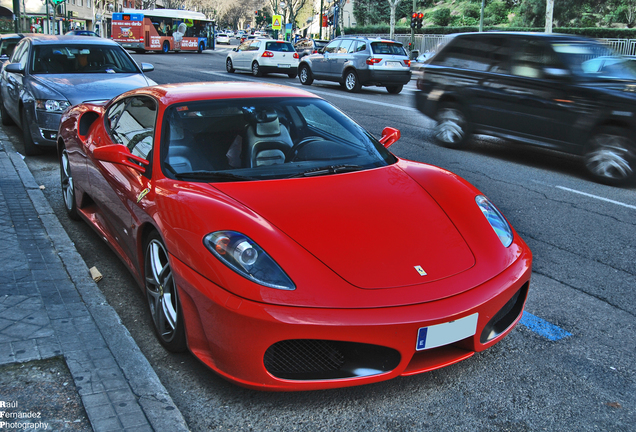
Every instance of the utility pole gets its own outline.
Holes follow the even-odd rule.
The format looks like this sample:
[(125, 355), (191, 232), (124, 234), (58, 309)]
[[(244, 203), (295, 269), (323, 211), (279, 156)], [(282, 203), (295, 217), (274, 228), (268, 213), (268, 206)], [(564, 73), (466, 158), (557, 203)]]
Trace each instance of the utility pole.
[(320, 3), (320, 9), (319, 28), (319, 38), (317, 39), (322, 39), (322, 34), (323, 16), (323, 0), (321, 0)]
[(20, 34), (21, 30), (21, 19), (20, 4), (20, 0), (13, 0), (13, 10), (14, 20), (15, 32)]
[(482, 0), (481, 5), (480, 13), (480, 17), (479, 32), (483, 32), (483, 20), (484, 12), (485, 0)]
[[(412, 26), (411, 25), (411, 29), (410, 48), (409, 46), (410, 50), (411, 53), (415, 45), (414, 31), (414, 27)], [(413, 0), (413, 9), (412, 13), (415, 14), (416, 12), (416, 0)]]

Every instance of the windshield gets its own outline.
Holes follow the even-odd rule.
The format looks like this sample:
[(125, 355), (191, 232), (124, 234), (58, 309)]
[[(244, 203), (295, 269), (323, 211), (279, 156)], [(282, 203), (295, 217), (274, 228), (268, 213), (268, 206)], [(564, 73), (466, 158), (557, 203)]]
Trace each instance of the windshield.
[(87, 73), (140, 73), (134, 62), (126, 55), (125, 51), (118, 46), (96, 45), (85, 44), (87, 45), (38, 45), (34, 47), (31, 62), (31, 74), (64, 74)]
[(553, 43), (553, 49), (559, 56), (570, 68), (574, 74), (583, 77), (595, 79), (621, 79), (636, 80), (636, 61), (619, 55), (610, 48), (600, 43), (580, 42), (568, 42), (566, 43)]
[(394, 156), (360, 126), (324, 100), (311, 98), (264, 98), (256, 99), (217, 100), (174, 105), (166, 110), (162, 137), (161, 154), (163, 171), (168, 177), (202, 182), (277, 179), (305, 176), (326, 175), (381, 167), (395, 162)]

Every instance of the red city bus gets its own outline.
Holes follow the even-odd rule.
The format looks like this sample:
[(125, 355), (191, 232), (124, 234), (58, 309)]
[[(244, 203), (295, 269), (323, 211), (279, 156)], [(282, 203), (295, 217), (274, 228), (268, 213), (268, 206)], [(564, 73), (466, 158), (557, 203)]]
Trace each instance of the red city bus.
[(111, 38), (127, 49), (140, 53), (151, 51), (161, 51), (165, 53), (172, 51), (196, 51), (201, 52), (212, 44), (214, 31), (213, 22), (202, 13), (189, 11), (169, 9), (143, 10), (130, 9), (120, 13), (112, 13)]

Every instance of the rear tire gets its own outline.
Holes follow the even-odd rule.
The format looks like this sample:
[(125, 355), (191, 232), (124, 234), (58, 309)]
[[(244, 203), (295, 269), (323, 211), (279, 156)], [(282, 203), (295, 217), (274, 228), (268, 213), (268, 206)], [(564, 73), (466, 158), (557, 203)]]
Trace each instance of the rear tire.
[(73, 177), (72, 176), (68, 153), (64, 145), (62, 145), (62, 151), (60, 157), (60, 175), (62, 194), (66, 212), (69, 218), (75, 220), (81, 220), (77, 210), (76, 199)]
[(634, 141), (623, 129), (616, 127), (604, 127), (599, 130), (593, 135), (588, 144), (584, 158), (585, 166), (596, 182), (614, 186), (625, 184), (635, 178), (634, 172), (636, 168), (636, 145)]
[(297, 72), (290, 72), (292, 73), (288, 73), (288, 77), (293, 79), (294, 78), (298, 77), (297, 76)]
[(263, 75), (260, 69), (259, 63), (255, 61), (255, 62), (252, 63), (252, 75), (256, 77), (260, 77)]
[(386, 86), (388, 93), (393, 94), (398, 94), (402, 91), (403, 87), (403, 85), (397, 85), (393, 86)]
[(299, 69), (298, 76), (301, 83), (301, 84), (306, 85), (310, 85), (312, 84), (314, 80), (311, 71), (307, 65), (302, 65)]
[(464, 146), (468, 140), (469, 136), (469, 121), (459, 105), (450, 103), (446, 103), (441, 105), (436, 117), (437, 123), (434, 129), (434, 135), (437, 141), (442, 145), (449, 148), (460, 148)]
[(164, 41), (162, 48), (162, 52), (164, 53), (168, 53), (170, 50), (170, 46), (168, 41)]

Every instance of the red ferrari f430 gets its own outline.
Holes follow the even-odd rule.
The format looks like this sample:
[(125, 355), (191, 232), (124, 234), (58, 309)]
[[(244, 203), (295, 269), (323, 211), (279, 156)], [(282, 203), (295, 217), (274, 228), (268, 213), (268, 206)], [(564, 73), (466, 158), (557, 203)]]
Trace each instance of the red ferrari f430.
[(379, 140), (321, 97), (291, 87), (252, 83), (195, 83), (148, 87), (130, 91), (105, 104), (79, 104), (65, 112), (60, 126), (58, 147), (64, 203), (69, 217), (87, 221), (127, 264), (146, 296), (158, 339), (170, 352), (188, 350), (220, 375), (244, 387), (267, 390), (308, 390), (359, 385), (420, 373), (456, 363), (499, 342), (520, 320), (528, 292), (532, 252), (488, 198), (461, 177), (439, 167), (397, 158), (387, 148), (401, 137), (398, 130), (386, 127)]

